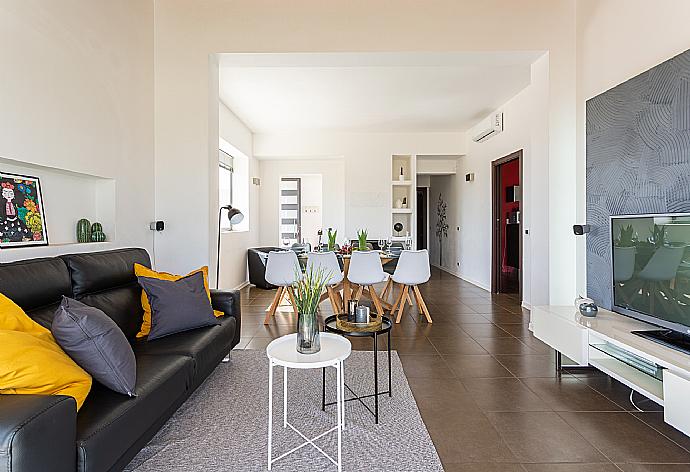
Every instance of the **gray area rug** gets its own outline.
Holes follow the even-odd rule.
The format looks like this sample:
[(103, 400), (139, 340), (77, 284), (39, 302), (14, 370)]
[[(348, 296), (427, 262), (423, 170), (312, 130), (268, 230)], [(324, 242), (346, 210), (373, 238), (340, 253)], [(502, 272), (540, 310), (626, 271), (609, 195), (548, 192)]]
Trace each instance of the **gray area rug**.
[[(268, 360), (263, 350), (238, 350), (231, 353), (230, 362), (220, 365), (127, 467), (127, 471), (147, 472), (198, 471), (267, 471), (268, 375)], [(374, 417), (357, 401), (346, 402), (346, 428), (343, 434), (343, 471), (443, 471), (442, 465), (421, 417), (403, 371), (398, 355), (394, 351), (392, 362), (393, 397), (380, 396), (380, 424), (374, 424)], [(328, 406), (325, 412), (321, 412), (321, 370), (290, 370), (288, 377), (288, 421), (311, 439), (336, 424), (336, 406)], [(356, 393), (373, 393), (373, 352), (353, 351), (345, 366), (345, 381)], [(274, 426), (273, 457), (277, 456), (304, 442), (295, 432), (282, 428), (282, 367), (274, 370)], [(337, 467), (311, 446), (307, 446), (273, 464), (273, 471), (335, 471)], [(315, 442), (332, 457), (337, 458), (337, 435), (335, 431)], [(326, 401), (335, 400), (335, 369), (327, 369)], [(387, 361), (385, 353), (381, 353), (379, 371), (380, 389), (387, 389)], [(364, 399), (373, 408), (374, 399)], [(346, 389), (346, 399), (352, 395)]]

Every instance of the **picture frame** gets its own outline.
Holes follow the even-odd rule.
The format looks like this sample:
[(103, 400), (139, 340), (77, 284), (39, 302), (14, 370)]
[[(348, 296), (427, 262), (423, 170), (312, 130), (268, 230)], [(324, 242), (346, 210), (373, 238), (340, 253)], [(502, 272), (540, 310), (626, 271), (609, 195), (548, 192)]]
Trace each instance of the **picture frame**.
[(49, 244), (40, 181), (37, 177), (5, 172), (0, 171), (0, 249), (33, 246), (43, 246)]

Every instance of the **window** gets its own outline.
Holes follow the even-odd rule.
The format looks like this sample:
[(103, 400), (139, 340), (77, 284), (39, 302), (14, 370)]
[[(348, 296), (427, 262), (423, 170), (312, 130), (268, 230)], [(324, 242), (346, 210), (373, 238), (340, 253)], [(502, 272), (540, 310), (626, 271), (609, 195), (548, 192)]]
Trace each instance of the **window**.
[(219, 175), (218, 196), (219, 206), (230, 205), (238, 209), (243, 213), (244, 217), (243, 221), (239, 225), (235, 225), (231, 228), (228, 220), (224, 214), (221, 220), (221, 229), (225, 230), (242, 231), (249, 231), (249, 160), (247, 156), (229, 143), (221, 138), (219, 142), (219, 162), (218, 177)]
[(283, 246), (291, 246), (292, 244), (301, 242), (301, 199), (300, 195), (301, 187), (301, 178), (281, 178), (280, 185), (280, 236)]
[(220, 149), (219, 156), (219, 205), (222, 206), (232, 204), (232, 187), (233, 189), (232, 181), (233, 177), (232, 156), (231, 156)]

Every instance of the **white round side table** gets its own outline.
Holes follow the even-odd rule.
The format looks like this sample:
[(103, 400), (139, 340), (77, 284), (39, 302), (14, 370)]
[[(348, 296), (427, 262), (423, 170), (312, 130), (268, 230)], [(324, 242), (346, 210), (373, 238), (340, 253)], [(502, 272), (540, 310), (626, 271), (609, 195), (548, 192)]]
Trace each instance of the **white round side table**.
[[(351, 344), (349, 340), (339, 335), (328, 333), (320, 333), (320, 352), (313, 354), (302, 354), (296, 351), (297, 334), (286, 335), (272, 341), (266, 348), (266, 353), (269, 360), (269, 384), (268, 455), (268, 471), (273, 463), (309, 444), (317, 450), (337, 466), (339, 472), (342, 470), (342, 432), (345, 423), (344, 414), (344, 386), (343, 361), (351, 354)], [(295, 369), (320, 369), (327, 367), (335, 367), (337, 374), (337, 425), (315, 437), (310, 439), (288, 422), (287, 389), (288, 368)], [(283, 428), (290, 428), (306, 441), (302, 444), (282, 454), (274, 459), (272, 455), (273, 411), (273, 370), (274, 366), (283, 366), (284, 371), (283, 380)], [(314, 441), (336, 430), (338, 435), (337, 461), (316, 445)]]

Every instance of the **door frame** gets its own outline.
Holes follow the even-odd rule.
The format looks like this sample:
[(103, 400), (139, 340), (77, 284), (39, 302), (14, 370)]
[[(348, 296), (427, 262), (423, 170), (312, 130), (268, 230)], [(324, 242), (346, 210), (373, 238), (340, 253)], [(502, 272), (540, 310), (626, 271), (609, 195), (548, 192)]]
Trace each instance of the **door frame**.
[(492, 161), (491, 181), (492, 189), (492, 229), (491, 233), (492, 241), (491, 272), (491, 293), (499, 293), (500, 254), (501, 250), (500, 223), (502, 219), (500, 212), (501, 199), (504, 198), (502, 190), (499, 185), (499, 174), (500, 166), (516, 159), (519, 159), (519, 170), (521, 194), (519, 232), (520, 236), (519, 241), (519, 258), (520, 262), (519, 279), (519, 292), (520, 300), (522, 300), (523, 282), (523, 235), (524, 205), (523, 154), (523, 150), (521, 149), (498, 159)]
[[(417, 242), (416, 241), (420, 234), (420, 231), (423, 231), (426, 248), (428, 251), (430, 242), (429, 241), (430, 232), (429, 227), (430, 227), (429, 212), (429, 199), (430, 187), (425, 185), (417, 185), (415, 188), (415, 200), (416, 202), (417, 192), (418, 191), (423, 189), (425, 198), (424, 199), (424, 207), (426, 218), (424, 228), (419, 228), (418, 224), (416, 229), (417, 229), (415, 237), (415, 246)], [(416, 205), (416, 210), (415, 219), (417, 218), (418, 214), (421, 210), (420, 205)], [(416, 247), (415, 249), (419, 250), (421, 247)]]

